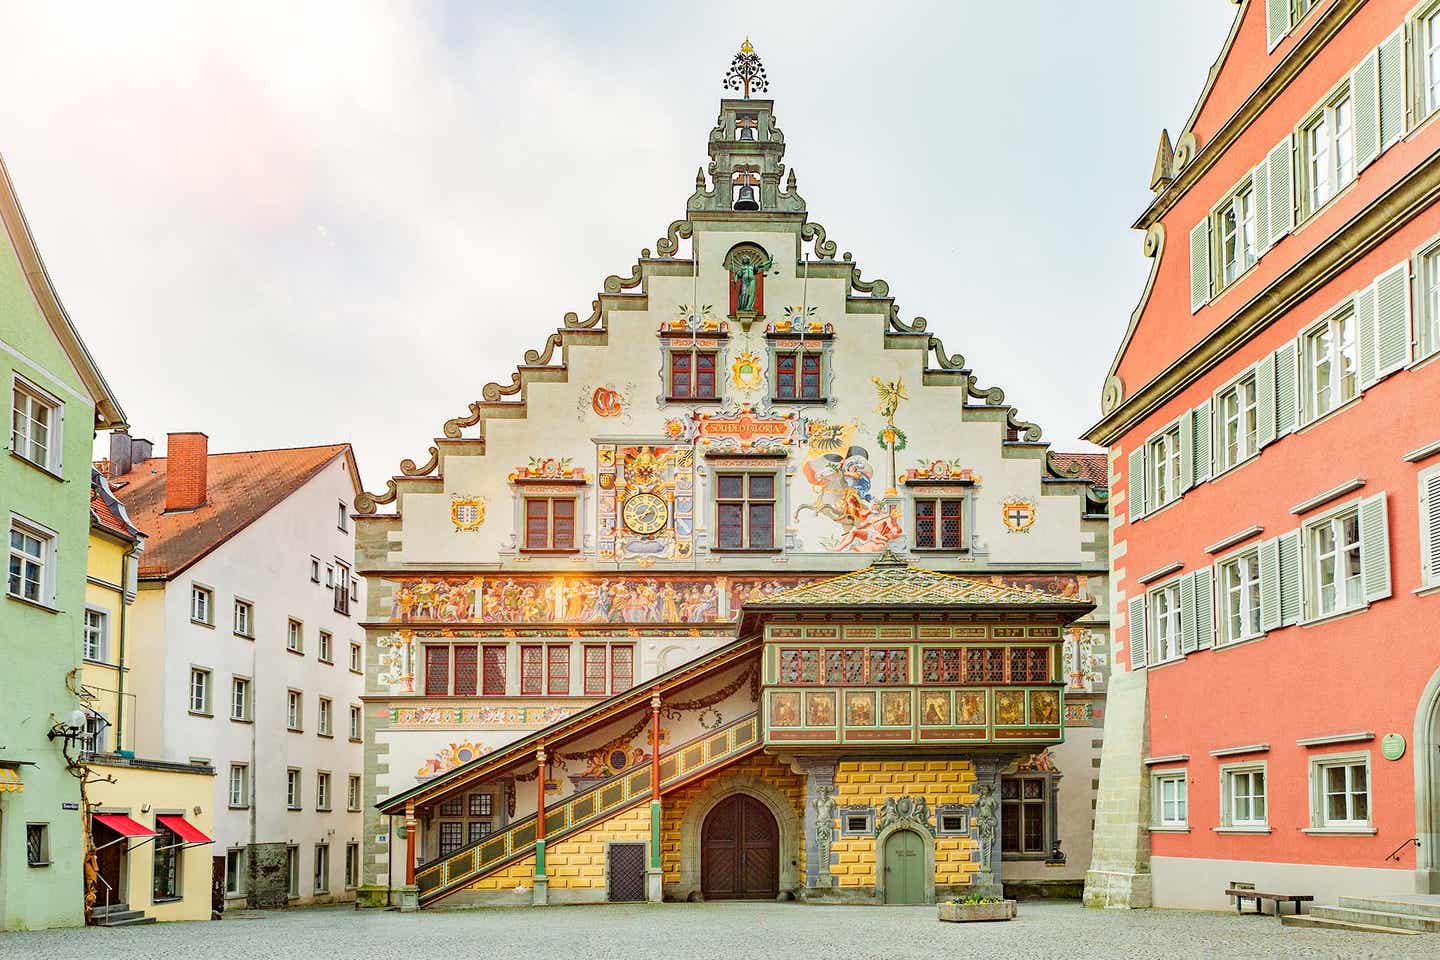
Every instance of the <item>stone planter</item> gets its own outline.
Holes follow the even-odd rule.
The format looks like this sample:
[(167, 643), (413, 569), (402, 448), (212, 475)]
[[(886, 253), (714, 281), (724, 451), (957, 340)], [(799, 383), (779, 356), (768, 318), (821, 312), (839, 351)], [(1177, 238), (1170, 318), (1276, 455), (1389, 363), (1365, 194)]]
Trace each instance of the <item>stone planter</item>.
[(1003, 900), (995, 903), (938, 903), (938, 917), (939, 921), (952, 922), (1005, 921), (1015, 918), (1017, 911), (1016, 900)]

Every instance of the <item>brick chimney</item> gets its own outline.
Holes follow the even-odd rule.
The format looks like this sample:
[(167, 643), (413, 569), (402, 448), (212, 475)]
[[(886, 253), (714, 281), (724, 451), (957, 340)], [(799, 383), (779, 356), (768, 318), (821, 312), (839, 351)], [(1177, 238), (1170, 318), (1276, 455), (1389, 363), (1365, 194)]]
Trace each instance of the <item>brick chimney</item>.
[(198, 508), (206, 503), (208, 456), (208, 438), (206, 434), (198, 432), (167, 433), (166, 511), (180, 511)]

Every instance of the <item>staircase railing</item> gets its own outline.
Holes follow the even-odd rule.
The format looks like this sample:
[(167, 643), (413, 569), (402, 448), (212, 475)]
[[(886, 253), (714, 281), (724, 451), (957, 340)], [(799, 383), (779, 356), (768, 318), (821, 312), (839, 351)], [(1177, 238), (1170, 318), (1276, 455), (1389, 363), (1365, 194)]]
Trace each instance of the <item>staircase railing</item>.
[[(532, 814), (465, 847), (417, 867), (415, 879), (422, 906), (440, 898), (534, 852), (536, 837), (536, 816)], [(613, 776), (546, 807), (545, 833), (547, 844), (594, 824), (651, 797), (649, 764)], [(660, 755), (661, 794), (706, 769), (716, 767), (760, 746), (757, 713), (751, 713), (719, 728), (696, 737)]]
[(1418, 849), (1423, 845), (1418, 837), (1413, 837), (1406, 840), (1386, 857), (1385, 860), (1399, 862), (1401, 859), (1401, 854), (1408, 846), (1413, 845)]

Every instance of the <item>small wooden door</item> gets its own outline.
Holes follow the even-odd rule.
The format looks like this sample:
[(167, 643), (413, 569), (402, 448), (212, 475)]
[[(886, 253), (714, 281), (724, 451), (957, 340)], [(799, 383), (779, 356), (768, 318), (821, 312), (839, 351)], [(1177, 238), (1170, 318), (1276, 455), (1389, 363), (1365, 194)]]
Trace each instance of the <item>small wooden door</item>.
[(897, 830), (887, 838), (884, 850), (884, 901), (888, 904), (920, 904), (926, 902), (924, 881), (925, 861), (922, 839), (915, 832), (908, 830)]
[(92, 822), (92, 837), (96, 850), (97, 872), (99, 879), (96, 884), (96, 895), (95, 906), (102, 907), (125, 902), (124, 875), (129, 841), (107, 826), (96, 820)]
[(707, 816), (702, 828), (701, 856), (702, 892), (706, 899), (774, 899), (778, 894), (778, 826), (772, 814), (757, 798), (743, 794), (736, 794), (720, 802)]

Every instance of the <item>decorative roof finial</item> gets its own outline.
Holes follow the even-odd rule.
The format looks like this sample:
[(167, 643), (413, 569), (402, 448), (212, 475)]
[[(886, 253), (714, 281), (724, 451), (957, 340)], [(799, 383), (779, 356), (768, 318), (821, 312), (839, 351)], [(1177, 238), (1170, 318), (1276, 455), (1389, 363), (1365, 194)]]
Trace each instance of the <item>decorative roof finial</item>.
[(722, 87), (733, 90), (741, 91), (744, 99), (749, 99), (752, 89), (759, 94), (768, 90), (768, 83), (763, 65), (747, 35), (738, 52), (735, 56), (722, 82)]

